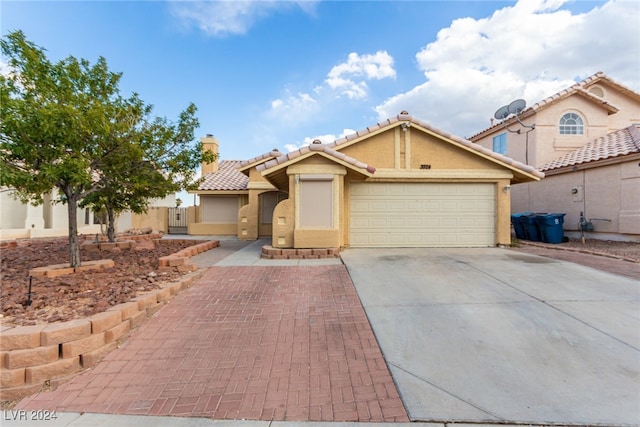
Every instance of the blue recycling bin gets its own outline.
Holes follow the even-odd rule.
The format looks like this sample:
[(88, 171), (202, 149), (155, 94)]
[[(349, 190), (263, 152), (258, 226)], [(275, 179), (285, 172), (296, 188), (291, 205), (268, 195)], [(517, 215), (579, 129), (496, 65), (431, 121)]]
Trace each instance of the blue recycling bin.
[(539, 226), (536, 220), (538, 214), (531, 213), (531, 214), (522, 216), (521, 221), (523, 225), (526, 238), (524, 239), (532, 241), (541, 241), (541, 235), (540, 231)]
[(511, 215), (511, 222), (514, 228), (516, 238), (521, 239), (519, 240), (527, 239), (527, 235), (525, 229), (522, 219), (523, 216), (533, 215), (533, 212), (522, 212), (520, 213), (516, 213)]
[(543, 242), (555, 244), (564, 242), (564, 234), (563, 225), (565, 213), (548, 213), (550, 214), (536, 215), (536, 221), (539, 227), (541, 237)]

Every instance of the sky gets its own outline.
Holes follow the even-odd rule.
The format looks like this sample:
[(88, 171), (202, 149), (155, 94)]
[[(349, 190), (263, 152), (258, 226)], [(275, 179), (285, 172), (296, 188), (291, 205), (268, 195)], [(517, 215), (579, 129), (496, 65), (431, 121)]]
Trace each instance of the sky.
[(137, 92), (144, 101), (154, 106), (153, 114), (174, 120), (192, 101), (198, 108), (199, 127), (196, 138), (212, 133), (220, 142), (220, 160), (247, 160), (276, 148), (284, 153), (319, 139), (326, 143), (405, 112), (446, 132), (467, 138), (488, 127), (496, 109), (522, 97), (529, 106), (601, 70), (616, 81), (640, 93), (640, 1), (541, 0), (499, 1), (268, 1), (59, 1), (1, 0), (0, 5), (0, 34), (21, 29), (30, 41), (46, 49), (49, 60), (56, 61), (71, 56), (95, 62), (104, 56), (111, 70), (124, 73), (119, 87), (125, 96)]

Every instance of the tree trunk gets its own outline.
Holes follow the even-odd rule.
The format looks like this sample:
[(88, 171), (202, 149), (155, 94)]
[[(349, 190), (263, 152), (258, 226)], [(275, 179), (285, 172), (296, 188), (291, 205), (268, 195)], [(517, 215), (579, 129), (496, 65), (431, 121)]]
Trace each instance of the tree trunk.
[(115, 242), (115, 215), (113, 209), (107, 207), (108, 220), (108, 224), (107, 231), (108, 241), (112, 243)]
[(67, 202), (68, 212), (69, 248), (70, 266), (75, 268), (81, 266), (80, 249), (78, 238), (77, 211), (77, 201), (75, 198), (67, 196)]

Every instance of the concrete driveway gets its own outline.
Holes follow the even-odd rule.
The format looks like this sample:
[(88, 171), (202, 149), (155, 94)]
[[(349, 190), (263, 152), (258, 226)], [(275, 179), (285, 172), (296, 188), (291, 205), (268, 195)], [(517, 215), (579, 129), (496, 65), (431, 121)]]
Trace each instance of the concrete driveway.
[(342, 254), (405, 405), (412, 420), (581, 424), (640, 425), (640, 285), (637, 281), (575, 264), (496, 248), (478, 249), (347, 249)]

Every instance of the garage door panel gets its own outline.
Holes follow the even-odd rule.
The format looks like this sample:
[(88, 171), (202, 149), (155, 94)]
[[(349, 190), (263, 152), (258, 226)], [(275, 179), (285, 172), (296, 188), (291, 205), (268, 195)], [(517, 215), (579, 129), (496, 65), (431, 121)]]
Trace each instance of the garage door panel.
[(355, 247), (444, 247), (491, 246), (495, 244), (495, 186), (490, 184), (418, 183), (411, 184), (393, 183), (364, 183), (351, 185), (350, 192), (351, 200), (350, 209), (350, 244)]

